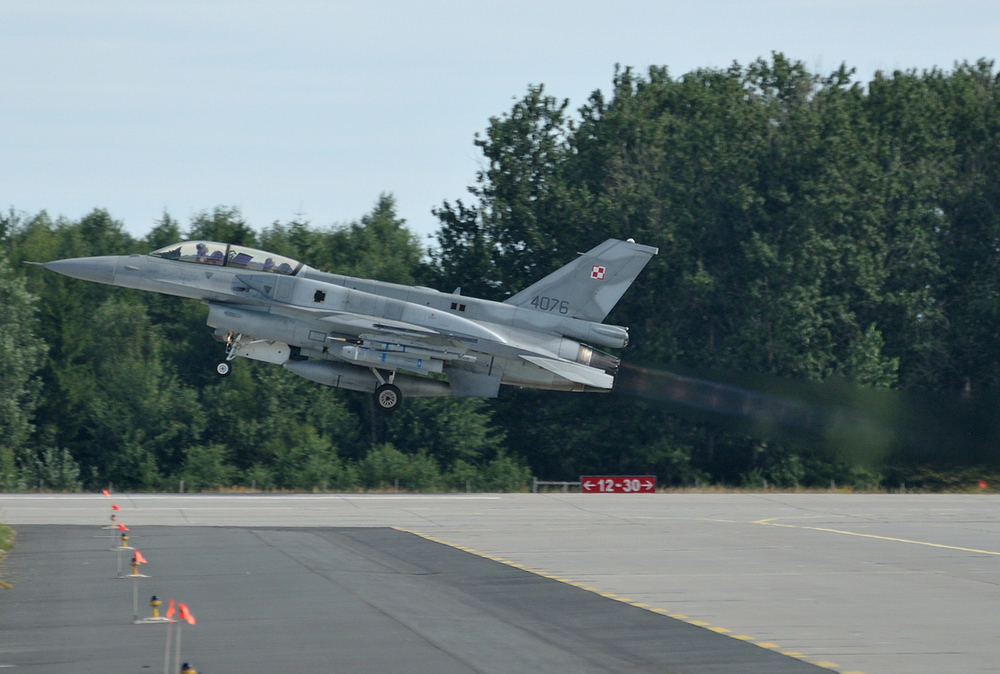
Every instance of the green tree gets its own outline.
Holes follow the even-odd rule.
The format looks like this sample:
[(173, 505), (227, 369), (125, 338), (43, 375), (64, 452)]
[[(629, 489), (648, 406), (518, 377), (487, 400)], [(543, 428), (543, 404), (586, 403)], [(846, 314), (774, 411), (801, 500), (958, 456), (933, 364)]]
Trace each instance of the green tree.
[(570, 149), (566, 141), (570, 130), (565, 110), (569, 102), (545, 95), (543, 86), (532, 86), (524, 98), (515, 104), (510, 113), (491, 118), (485, 137), (475, 139), (489, 165), (477, 174), (476, 185), (469, 190), (479, 203), (472, 208), (459, 201), (453, 205), (447, 202), (434, 212), (443, 224), (438, 234), (439, 252), (435, 258), (440, 274), (439, 284), (444, 287), (462, 286), (469, 294), (494, 299), (502, 299), (550, 272), (581, 248), (581, 234), (588, 218), (581, 206), (586, 204), (586, 193), (572, 190), (561, 177)]
[(458, 399), (448, 398), (409, 399), (405, 406), (390, 416), (387, 422), (387, 437), (391, 443), (409, 453), (425, 453), (436, 458), (444, 466), (449, 466), (458, 460), (474, 463), (494, 457), (502, 449), (503, 433), (491, 423), (491, 411), (483, 400), (471, 398)]
[(34, 454), (31, 439), (33, 428), (33, 414), (38, 401), (40, 382), (38, 373), (46, 353), (46, 347), (36, 335), (37, 321), (35, 313), (35, 298), (27, 291), (24, 279), (16, 276), (10, 267), (4, 254), (0, 253), (0, 319), (0, 392), (0, 489), (9, 490), (17, 487), (25, 472), (33, 469)]
[(100, 474), (124, 487), (143, 488), (160, 488), (163, 478), (183, 465), (185, 448), (198, 445), (205, 423), (204, 415), (197, 403), (197, 392), (181, 384), (161, 359), (162, 338), (157, 328), (152, 325), (143, 306), (115, 298), (99, 306), (92, 316), (93, 339), (83, 354), (82, 374), (73, 393), (84, 412), (84, 427), (76, 441), (81, 462), (96, 467)]
[(183, 239), (181, 232), (179, 223), (174, 219), (165, 211), (160, 219), (155, 224), (152, 230), (144, 237), (144, 242), (149, 252), (178, 242)]
[[(981, 386), (995, 380), (996, 338), (998, 252), (982, 242), (997, 239), (997, 81), (990, 62), (957, 66), (954, 71), (880, 73), (865, 87), (845, 65), (822, 77), (780, 54), (740, 67), (697, 70), (677, 78), (655, 66), (644, 77), (629, 69), (616, 71), (610, 97), (596, 91), (571, 121), (565, 108), (533, 87), (477, 141), (489, 163), (471, 190), (475, 201), (438, 208), (441, 225), (437, 262), (448, 285), (480, 288), (498, 298), (572, 258), (572, 253), (612, 235), (658, 246), (660, 251), (608, 319), (632, 327), (632, 344), (621, 354), (632, 361), (817, 380), (845, 376), (866, 385), (931, 389)], [(781, 484), (821, 478), (840, 470), (816, 448), (788, 445), (715, 428), (714, 423), (664, 420), (639, 443), (629, 443), (619, 463), (645, 463), (681, 482), (704, 473), (731, 482), (764, 475)], [(514, 393), (496, 402), (496, 420), (514, 450), (538, 470), (569, 476), (583, 465), (612, 467), (601, 439), (617, 426), (648, 425), (648, 411), (567, 398), (550, 401), (542, 415), (534, 393)], [(649, 447), (661, 448), (665, 463), (649, 455)]]
[(231, 486), (234, 481), (235, 469), (228, 461), (228, 451), (223, 445), (196, 445), (184, 449), (183, 467), (179, 479), (184, 481), (184, 490), (194, 492), (217, 489), (221, 487)]
[(358, 463), (357, 467), (359, 479), (364, 487), (372, 489), (384, 489), (398, 485), (400, 489), (418, 491), (438, 491), (442, 489), (442, 480), (439, 466), (433, 458), (424, 453), (412, 454), (405, 454), (389, 443), (373, 446)]
[(311, 230), (306, 222), (295, 221), (283, 226), (277, 222), (264, 231), (261, 237), (261, 245), (271, 251), (296, 258), (322, 271), (405, 284), (420, 282), (428, 275), (428, 269), (423, 259), (424, 252), (416, 236), (406, 228), (405, 221), (397, 216), (395, 198), (389, 194), (381, 194), (371, 213), (348, 225), (321, 230)]
[[(237, 207), (229, 208), (217, 206), (210, 211), (204, 211), (198, 214), (192, 219), (186, 235), (187, 240), (208, 240), (237, 245), (253, 246), (257, 244), (257, 235), (244, 218)], [(170, 226), (173, 222), (167, 223), (161, 222), (159, 226), (161, 233), (164, 225)]]
[[(275, 365), (253, 361), (240, 361), (229, 376), (203, 389), (202, 404), (208, 415), (206, 439), (226, 447), (231, 451), (229, 460), (237, 469), (236, 482), (249, 486), (255, 478), (262, 487), (265, 481), (279, 487), (317, 487), (327, 478), (331, 487), (337, 482), (341, 452), (347, 457), (363, 454), (363, 446), (359, 436), (359, 422), (345, 402), (345, 393), (309, 382)], [(320, 455), (320, 465), (306, 466), (311, 452)], [(259, 471), (268, 471), (267, 479), (257, 477)]]

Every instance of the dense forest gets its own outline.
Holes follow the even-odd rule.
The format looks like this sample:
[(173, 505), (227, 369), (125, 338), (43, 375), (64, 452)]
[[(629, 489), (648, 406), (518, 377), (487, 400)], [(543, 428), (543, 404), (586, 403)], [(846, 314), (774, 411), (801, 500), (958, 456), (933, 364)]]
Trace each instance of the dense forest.
[(627, 362), (679, 372), (753, 375), (818, 386), (830, 381), (905, 394), (988, 400), (1000, 377), (1000, 78), (989, 61), (924, 72), (898, 71), (861, 83), (846, 66), (823, 76), (777, 53), (766, 60), (674, 76), (665, 68), (617, 70), (609, 92), (596, 91), (577, 111), (535, 85), (473, 141), (486, 158), (465, 199), (436, 208), (440, 227), (429, 250), (405, 226), (388, 194), (354, 224), (326, 226), (294, 221), (254, 227), (235, 209), (215, 206), (182, 224), (167, 214), (140, 240), (102, 209), (75, 220), (9, 210), (0, 221), (0, 489), (97, 489), (178, 490), (237, 486), (288, 489), (518, 490), (531, 480), (609, 473), (657, 474), (662, 485), (895, 487), (901, 481), (934, 486), (942, 474), (996, 471), (998, 419), (980, 419), (975, 456), (949, 452), (948, 434), (938, 434), (936, 450), (909, 456), (899, 445), (867, 457), (800, 432), (798, 438), (734, 424), (710, 414), (690, 415), (660, 401), (623, 395), (585, 395), (503, 388), (499, 399), (408, 399), (394, 415), (376, 414), (369, 396), (315, 385), (274, 365), (242, 360), (227, 379), (212, 373), (222, 350), (205, 325), (207, 308), (197, 302), (81, 282), (22, 263), (80, 256), (145, 252), (186, 238), (253, 245), (331, 271), (502, 300), (608, 237), (630, 238), (661, 249), (607, 321), (631, 328), (631, 344), (619, 354)]

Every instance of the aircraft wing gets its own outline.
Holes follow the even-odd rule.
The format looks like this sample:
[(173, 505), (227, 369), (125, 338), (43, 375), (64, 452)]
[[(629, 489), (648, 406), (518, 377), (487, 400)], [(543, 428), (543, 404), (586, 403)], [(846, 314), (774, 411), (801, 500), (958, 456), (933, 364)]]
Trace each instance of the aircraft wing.
[(442, 330), (418, 325), (413, 323), (351, 312), (309, 308), (300, 306), (275, 304), (270, 307), (270, 313), (288, 317), (306, 319), (320, 322), (329, 326), (329, 331), (347, 335), (358, 336), (365, 335), (390, 337), (395, 336), (415, 340), (425, 341), (429, 344), (441, 344), (450, 343), (473, 344), (480, 341), (480, 336), (453, 331)]
[(570, 381), (598, 388), (613, 389), (614, 377), (600, 370), (574, 362), (543, 357), (539, 356), (521, 355), (523, 359), (556, 374), (561, 377)]
[(366, 341), (385, 342), (410, 347), (422, 347), (432, 351), (442, 351), (442, 359), (447, 360), (443, 355), (445, 350), (464, 352), (468, 349), (468, 345), (476, 343), (480, 340), (476, 336), (429, 328), (406, 322), (346, 312), (335, 312), (319, 320), (330, 325), (338, 332), (356, 335)]
[(404, 322), (366, 315), (347, 312), (327, 313), (320, 321), (331, 325), (339, 332), (351, 334), (372, 333), (370, 332), (397, 334), (412, 337), (433, 337), (442, 335), (439, 331)]

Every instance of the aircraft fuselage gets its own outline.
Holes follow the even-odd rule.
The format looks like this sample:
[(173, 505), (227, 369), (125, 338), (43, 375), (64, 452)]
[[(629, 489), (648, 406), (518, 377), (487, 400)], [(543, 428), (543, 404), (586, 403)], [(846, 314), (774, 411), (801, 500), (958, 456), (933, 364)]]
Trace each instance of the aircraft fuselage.
[[(324, 384), (373, 392), (385, 377), (406, 395), (495, 396), (500, 384), (570, 391), (610, 391), (619, 360), (589, 345), (619, 349), (628, 343), (628, 329), (574, 316), (576, 306), (589, 298), (577, 280), (562, 286), (557, 271), (555, 284), (518, 305), (444, 293), (425, 287), (402, 285), (327, 273), (268, 253), (208, 242), (190, 242), (149, 254), (79, 258), (44, 263), (46, 268), (80, 279), (200, 300), (209, 306), (208, 324), (229, 348), (227, 361), (238, 356), (277, 363), (302, 376)], [(448, 382), (435, 377), (395, 376), (399, 370), (418, 375), (444, 374)], [(606, 267), (593, 265), (593, 280), (602, 282)], [(630, 243), (646, 255), (635, 274), (655, 250)], [(620, 287), (613, 304), (635, 276), (618, 282)], [(214, 258), (207, 255), (210, 246), (216, 249)], [(560, 297), (560, 287), (568, 289), (565, 297)]]

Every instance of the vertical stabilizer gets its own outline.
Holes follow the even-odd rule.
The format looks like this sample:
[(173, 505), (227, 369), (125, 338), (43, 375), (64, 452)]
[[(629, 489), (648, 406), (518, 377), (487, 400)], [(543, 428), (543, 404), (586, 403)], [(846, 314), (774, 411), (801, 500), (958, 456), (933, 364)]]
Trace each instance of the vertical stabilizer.
[(507, 299), (505, 303), (546, 313), (567, 316), (600, 323), (617, 303), (658, 249), (628, 241), (609, 239), (573, 261), (513, 296)]

